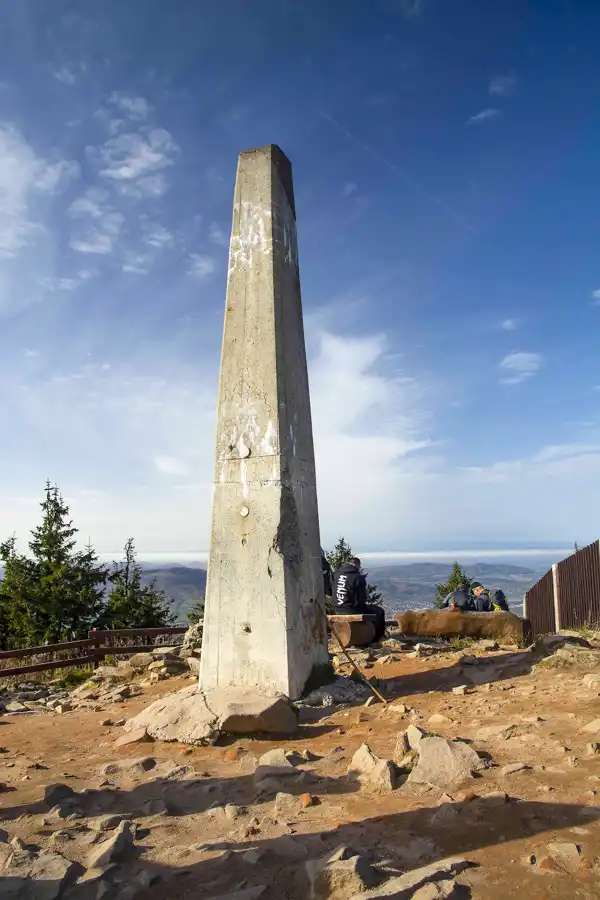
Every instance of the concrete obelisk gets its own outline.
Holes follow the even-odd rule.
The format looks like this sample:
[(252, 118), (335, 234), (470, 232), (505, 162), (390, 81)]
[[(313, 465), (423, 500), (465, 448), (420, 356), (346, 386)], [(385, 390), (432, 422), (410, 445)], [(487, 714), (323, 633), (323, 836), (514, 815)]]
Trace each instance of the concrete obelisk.
[(235, 188), (218, 401), (215, 474), (200, 680), (201, 691), (230, 686), (256, 688), (298, 699), (313, 668), (327, 663), (326, 630), (318, 604), (323, 605), (319, 526), (309, 389), (302, 314), (291, 162), (276, 145), (269, 145), (240, 153)]

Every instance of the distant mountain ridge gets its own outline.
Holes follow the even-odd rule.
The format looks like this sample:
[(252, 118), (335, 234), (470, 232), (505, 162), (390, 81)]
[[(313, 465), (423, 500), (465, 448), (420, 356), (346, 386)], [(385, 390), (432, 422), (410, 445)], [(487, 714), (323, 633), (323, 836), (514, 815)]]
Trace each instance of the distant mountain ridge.
[[(390, 613), (412, 608), (424, 608), (433, 606), (436, 584), (448, 580), (452, 567), (450, 563), (420, 562), (385, 566), (371, 566), (367, 568), (369, 580), (383, 593), (385, 610)], [(166, 596), (174, 601), (172, 608), (179, 623), (186, 624), (188, 611), (204, 596), (206, 588), (206, 569), (178, 564), (162, 565), (155, 566), (143, 565), (144, 579), (146, 583), (155, 578), (158, 587), (165, 591)], [(504, 590), (510, 606), (516, 613), (521, 611), (523, 594), (544, 574), (545, 569), (535, 569), (518, 565), (494, 563), (476, 563), (464, 566), (468, 576), (482, 582), (486, 587)]]

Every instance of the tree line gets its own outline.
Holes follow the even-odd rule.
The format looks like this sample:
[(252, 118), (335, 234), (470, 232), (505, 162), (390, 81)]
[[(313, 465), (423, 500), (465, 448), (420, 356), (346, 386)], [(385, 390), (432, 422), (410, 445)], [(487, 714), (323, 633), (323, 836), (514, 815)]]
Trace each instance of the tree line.
[(70, 518), (69, 509), (57, 486), (47, 482), (43, 501), (41, 522), (31, 533), (28, 555), (18, 552), (15, 534), (0, 544), (0, 564), (4, 570), (0, 585), (0, 649), (12, 649), (83, 638), (91, 628), (163, 627), (174, 625), (175, 617), (170, 609), (171, 602), (153, 580), (150, 584), (142, 584), (142, 568), (137, 561), (133, 537), (126, 540), (122, 559), (108, 566), (101, 563), (95, 550), (89, 541), (83, 550), (77, 548), (77, 529)]

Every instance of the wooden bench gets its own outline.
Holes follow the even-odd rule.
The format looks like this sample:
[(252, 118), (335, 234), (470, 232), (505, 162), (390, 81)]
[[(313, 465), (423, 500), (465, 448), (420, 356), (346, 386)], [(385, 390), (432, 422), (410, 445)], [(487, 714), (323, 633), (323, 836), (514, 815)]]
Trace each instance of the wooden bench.
[(362, 647), (369, 645), (375, 640), (375, 622), (377, 617), (372, 614), (350, 614), (346, 615), (327, 615), (328, 623), (332, 627), (344, 648), (349, 646)]

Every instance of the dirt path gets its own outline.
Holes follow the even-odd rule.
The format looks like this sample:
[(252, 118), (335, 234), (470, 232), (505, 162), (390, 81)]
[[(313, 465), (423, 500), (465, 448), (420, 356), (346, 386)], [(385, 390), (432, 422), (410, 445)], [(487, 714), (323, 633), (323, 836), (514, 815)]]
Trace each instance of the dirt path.
[[(581, 729), (600, 716), (600, 692), (584, 687), (578, 667), (530, 669), (521, 653), (492, 653), (474, 667), (463, 664), (458, 653), (375, 665), (369, 673), (378, 675), (395, 705), (303, 711), (298, 736), (285, 741), (230, 740), (220, 746), (190, 749), (175, 745), (145, 743), (117, 750), (113, 744), (123, 730), (102, 725), (102, 720), (133, 716), (155, 698), (190, 683), (189, 679), (173, 679), (145, 689), (143, 695), (99, 712), (81, 710), (55, 716), (0, 716), (0, 780), (7, 788), (0, 796), (0, 828), (28, 843), (47, 846), (84, 865), (96, 838), (79, 819), (51, 821), (42, 800), (45, 786), (59, 781), (86, 793), (86, 818), (108, 814), (130, 816), (137, 824), (136, 855), (123, 865), (124, 885), (141, 871), (157, 873), (162, 881), (135, 895), (141, 900), (222, 897), (241, 885), (267, 884), (264, 900), (304, 900), (309, 894), (303, 863), (341, 844), (401, 869), (411, 869), (450, 855), (463, 855), (476, 865), (458, 877), (468, 896), (498, 900), (515, 898), (568, 900), (599, 897), (600, 821), (600, 755), (589, 755), (586, 746), (600, 737)], [(489, 755), (490, 765), (480, 776), (445, 796), (439, 790), (420, 791), (405, 785), (386, 795), (358, 787), (345, 777), (352, 754), (365, 741), (381, 758), (392, 759), (397, 733), (412, 723), (448, 738), (464, 738)], [(304, 774), (285, 792), (312, 795), (317, 803), (304, 808), (297, 798), (275, 803), (275, 791), (260, 792), (252, 779), (257, 757), (275, 745), (310, 753)], [(157, 760), (153, 769), (103, 774), (104, 764), (147, 755)], [(577, 861), (557, 862), (548, 845), (563, 841), (579, 847)], [(462, 697), (451, 690), (466, 682), (465, 676), (478, 682)], [(505, 775), (504, 766), (523, 763), (523, 770)]]

